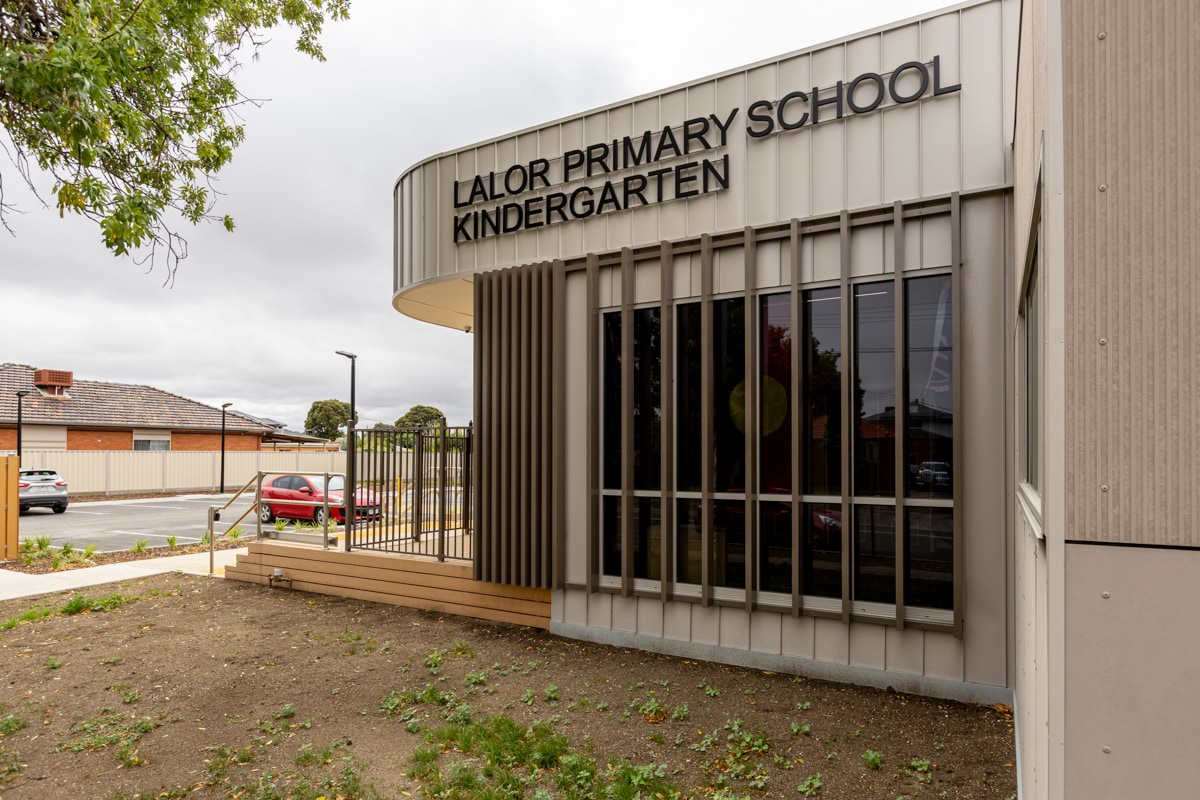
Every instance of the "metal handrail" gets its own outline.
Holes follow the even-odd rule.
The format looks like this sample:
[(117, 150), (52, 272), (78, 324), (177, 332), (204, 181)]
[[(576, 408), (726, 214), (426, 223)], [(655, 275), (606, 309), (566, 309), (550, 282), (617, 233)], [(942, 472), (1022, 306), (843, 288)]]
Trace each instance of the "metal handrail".
[[(222, 506), (209, 506), (208, 511), (207, 532), (209, 543), (210, 568), (209, 574), (215, 574), (215, 523), (220, 517), (220, 512), (227, 509), (253, 485), (255, 489), (253, 502), (229, 528), (237, 527), (253, 510), (256, 517), (256, 540), (261, 540), (263, 535), (261, 514), (259, 513), (262, 503), (262, 483), (264, 478), (268, 476), (280, 477), (291, 476), (303, 477), (314, 473), (288, 471), (260, 470)], [(321, 502), (313, 501), (289, 500), (285, 505), (294, 505), (320, 507), (324, 507), (323, 524), (323, 548), (328, 550), (329, 528), (329, 508), (347, 508), (344, 490), (342, 502), (330, 504), (327, 490)], [(345, 482), (346, 478), (345, 473), (333, 473), (327, 472), (322, 474), (327, 487), (331, 477), (341, 477)]]

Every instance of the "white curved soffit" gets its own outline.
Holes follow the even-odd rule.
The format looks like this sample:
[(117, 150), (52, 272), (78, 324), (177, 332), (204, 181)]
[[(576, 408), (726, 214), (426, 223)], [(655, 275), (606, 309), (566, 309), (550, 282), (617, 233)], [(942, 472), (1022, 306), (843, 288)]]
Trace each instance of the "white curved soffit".
[(418, 320), (456, 329), (470, 331), (473, 326), (473, 277), (468, 274), (429, 279), (403, 288), (394, 294), (392, 304), (397, 311)]

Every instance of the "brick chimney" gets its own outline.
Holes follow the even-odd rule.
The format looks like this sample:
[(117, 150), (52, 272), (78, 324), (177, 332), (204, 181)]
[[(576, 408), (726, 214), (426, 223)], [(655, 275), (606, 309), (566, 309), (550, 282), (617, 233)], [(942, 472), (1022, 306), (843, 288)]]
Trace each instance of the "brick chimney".
[(67, 389), (73, 385), (73, 372), (69, 371), (45, 369), (36, 369), (34, 373), (34, 383), (37, 388), (50, 395), (56, 396), (65, 394)]

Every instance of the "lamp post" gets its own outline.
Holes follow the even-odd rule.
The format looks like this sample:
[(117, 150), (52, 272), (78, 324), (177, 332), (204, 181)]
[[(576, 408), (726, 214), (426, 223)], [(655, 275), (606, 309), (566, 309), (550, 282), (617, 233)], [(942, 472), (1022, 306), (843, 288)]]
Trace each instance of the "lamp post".
[(351, 549), (351, 540), (355, 522), (356, 480), (356, 436), (355, 432), (356, 416), (355, 393), (356, 373), (356, 354), (338, 350), (335, 354), (348, 358), (351, 364), (350, 409), (350, 418), (347, 425), (347, 456), (346, 477), (347, 489), (343, 494), (345, 506), (344, 510), (346, 529), (344, 537), (344, 548), (348, 553)]
[(220, 471), (220, 493), (225, 494), (225, 461), (226, 439), (226, 417), (227, 409), (233, 404), (230, 402), (226, 402), (221, 407), (222, 416), (221, 421), (221, 448)]
[(30, 394), (30, 390), (19, 390), (15, 392), (17, 399), (17, 423), (16, 442), (17, 448), (18, 466), (20, 466), (22, 454), (23, 442), (22, 432), (23, 424), (23, 401), (24, 397)]

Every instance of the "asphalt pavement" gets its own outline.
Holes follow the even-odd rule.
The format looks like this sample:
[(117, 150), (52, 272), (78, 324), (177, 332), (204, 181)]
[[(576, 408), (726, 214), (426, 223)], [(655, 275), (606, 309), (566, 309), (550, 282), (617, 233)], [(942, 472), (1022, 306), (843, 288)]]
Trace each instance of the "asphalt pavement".
[[(72, 503), (64, 514), (55, 514), (48, 509), (32, 509), (19, 517), (19, 535), (22, 540), (48, 536), (56, 547), (67, 541), (79, 548), (94, 544), (99, 553), (131, 549), (138, 540), (146, 540), (149, 546), (164, 546), (168, 536), (175, 535), (180, 545), (200, 542), (206, 530), (208, 507), (224, 505), (229, 496), (189, 496), (131, 500)], [(214, 526), (218, 534), (224, 534), (252, 503), (253, 497), (242, 497), (222, 513), (222, 520)], [(255, 529), (255, 515), (251, 514), (239, 525), (248, 539)]]

